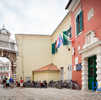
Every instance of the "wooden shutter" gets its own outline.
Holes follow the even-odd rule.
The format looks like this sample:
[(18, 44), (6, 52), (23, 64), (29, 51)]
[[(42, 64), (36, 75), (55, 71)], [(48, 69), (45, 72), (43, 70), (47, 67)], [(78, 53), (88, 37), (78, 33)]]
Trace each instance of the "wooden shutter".
[(52, 42), (52, 48), (51, 46), (52, 50), (51, 49), (53, 55), (54, 54), (59, 50), (56, 48), (56, 40), (53, 44)]
[(80, 17), (80, 33), (83, 29), (83, 12), (81, 11), (79, 15)]
[(76, 33), (78, 36), (79, 32), (79, 18), (78, 20), (79, 14), (76, 18)]
[(58, 50), (56, 47), (56, 40), (55, 42), (55, 54)]
[(55, 43), (52, 43), (52, 54), (55, 54)]

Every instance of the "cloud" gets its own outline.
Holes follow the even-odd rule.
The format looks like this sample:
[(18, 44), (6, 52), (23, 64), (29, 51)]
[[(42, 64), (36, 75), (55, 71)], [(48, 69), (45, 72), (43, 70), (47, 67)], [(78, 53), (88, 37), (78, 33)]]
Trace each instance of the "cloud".
[(52, 33), (57, 26), (61, 21), (65, 15), (66, 14), (65, 7), (68, 0), (8, 0), (3, 0), (1, 1), (0, 2), (0, 17), (1, 15), (0, 27), (2, 24), (6, 24), (5, 25), (9, 31), (13, 34), (23, 33), (26, 34), (52, 34)]

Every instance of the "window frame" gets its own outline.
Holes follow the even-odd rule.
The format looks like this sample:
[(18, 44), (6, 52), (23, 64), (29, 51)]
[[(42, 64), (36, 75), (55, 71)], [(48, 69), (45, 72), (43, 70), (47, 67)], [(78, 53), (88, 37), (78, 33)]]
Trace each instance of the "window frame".
[(79, 15), (81, 11), (84, 11), (80, 8), (79, 7), (75, 14), (75, 36), (78, 37), (82, 32), (82, 31), (78, 33), (80, 34), (77, 34), (77, 30), (76, 21), (77, 16)]

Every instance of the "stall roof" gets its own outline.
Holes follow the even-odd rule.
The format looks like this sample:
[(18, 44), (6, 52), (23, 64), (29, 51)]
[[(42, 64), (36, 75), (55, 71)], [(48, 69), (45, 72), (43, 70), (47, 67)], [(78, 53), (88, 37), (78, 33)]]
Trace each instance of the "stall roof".
[(40, 68), (36, 70), (33, 70), (33, 72), (37, 72), (48, 71), (59, 71), (59, 70), (56, 65), (55, 66), (52, 62), (51, 64), (49, 64)]

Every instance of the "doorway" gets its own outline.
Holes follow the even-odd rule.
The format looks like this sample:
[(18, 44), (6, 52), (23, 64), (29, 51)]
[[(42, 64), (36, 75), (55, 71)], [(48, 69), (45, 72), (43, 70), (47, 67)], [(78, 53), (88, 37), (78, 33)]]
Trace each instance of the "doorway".
[(94, 56), (92, 56), (88, 58), (88, 89), (90, 90), (94, 89), (95, 91), (97, 87), (96, 86), (96, 81), (97, 83), (96, 76), (97, 78), (96, 69), (96, 55)]
[(61, 67), (60, 76), (60, 80), (62, 80), (63, 82), (64, 78), (64, 67)]

